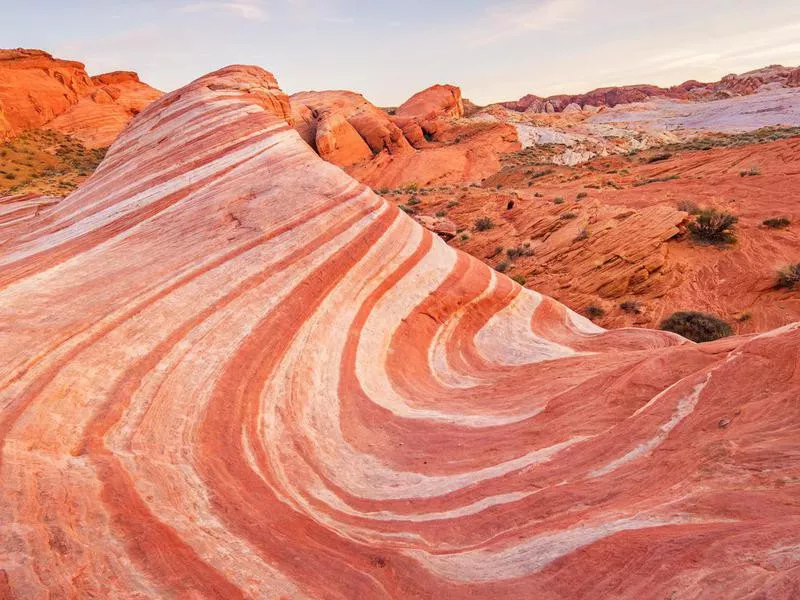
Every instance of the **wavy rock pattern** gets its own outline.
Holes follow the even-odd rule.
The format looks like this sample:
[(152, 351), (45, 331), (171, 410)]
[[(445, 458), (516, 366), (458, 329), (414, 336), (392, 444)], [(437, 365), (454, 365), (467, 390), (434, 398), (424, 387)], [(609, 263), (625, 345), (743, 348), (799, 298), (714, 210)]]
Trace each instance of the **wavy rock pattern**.
[(451, 247), (313, 152), (287, 123), (290, 105), (270, 74), (253, 67), (228, 67), (164, 97), (143, 111), (114, 144), (96, 174), (70, 197), (32, 219), (0, 224), (0, 592), (2, 598), (601, 598), (797, 598), (800, 567), (800, 413), (800, 329), (794, 325), (762, 335), (697, 346), (669, 333), (640, 330), (604, 331), (552, 300), (526, 289)]

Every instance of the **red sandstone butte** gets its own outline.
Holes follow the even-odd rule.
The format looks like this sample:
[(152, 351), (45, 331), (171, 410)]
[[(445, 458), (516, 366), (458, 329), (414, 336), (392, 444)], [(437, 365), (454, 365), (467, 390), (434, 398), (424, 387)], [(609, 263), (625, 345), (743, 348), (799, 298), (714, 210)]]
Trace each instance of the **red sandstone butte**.
[(236, 65), (208, 75), (148, 105), (126, 128), (92, 178), (65, 200), (33, 217), (0, 226), (0, 596), (18, 599), (71, 598), (544, 599), (797, 598), (800, 593), (800, 402), (800, 327), (797, 323), (762, 334), (697, 345), (669, 333), (639, 329), (603, 330), (544, 295), (528, 290), (444, 242), (337, 167), (322, 160), (289, 124), (289, 102), (269, 72)]
[(161, 96), (161, 92), (141, 82), (135, 73), (115, 72), (90, 78), (82, 63), (58, 59), (40, 50), (12, 50), (0, 50), (0, 140), (8, 139), (28, 129), (44, 127), (72, 135), (91, 148), (108, 146), (131, 119), (152, 101)]

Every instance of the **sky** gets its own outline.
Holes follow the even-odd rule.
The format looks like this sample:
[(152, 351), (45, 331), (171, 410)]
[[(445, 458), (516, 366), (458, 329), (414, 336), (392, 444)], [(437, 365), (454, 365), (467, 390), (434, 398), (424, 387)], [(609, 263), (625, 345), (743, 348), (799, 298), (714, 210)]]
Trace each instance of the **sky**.
[(229, 64), (256, 64), (274, 73), (284, 91), (347, 89), (360, 92), (377, 105), (396, 106), (414, 93), (437, 82), (460, 85), (464, 96), (479, 104), (516, 99), (528, 93), (543, 95), (584, 92), (602, 86), (644, 83), (671, 85), (690, 79), (713, 81), (730, 72), (739, 73), (769, 64), (800, 65), (800, 0), (675, 0), (660, 2), (650, 0), (237, 0), (0, 0), (0, 47), (41, 48), (58, 57), (84, 62), (91, 75), (116, 70), (137, 70), (142, 80), (164, 91), (175, 89), (206, 73)]

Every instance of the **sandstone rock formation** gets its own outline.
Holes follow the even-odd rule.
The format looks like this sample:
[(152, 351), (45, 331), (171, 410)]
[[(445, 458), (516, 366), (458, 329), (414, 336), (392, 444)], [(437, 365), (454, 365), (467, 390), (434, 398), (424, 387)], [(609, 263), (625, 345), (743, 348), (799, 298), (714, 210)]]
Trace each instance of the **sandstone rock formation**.
[(464, 114), (464, 108), (460, 88), (450, 85), (434, 85), (414, 95), (396, 109), (393, 119), (403, 131), (405, 136), (415, 148), (424, 148), (427, 141), (435, 137), (447, 124), (447, 118), (461, 118)]
[(694, 80), (687, 81), (682, 84), (667, 88), (651, 85), (633, 85), (599, 88), (584, 94), (570, 95), (566, 94), (556, 95), (545, 98), (531, 94), (524, 96), (516, 101), (504, 102), (503, 106), (521, 112), (544, 113), (561, 112), (571, 105), (576, 104), (581, 107), (587, 105), (612, 107), (622, 104), (636, 103), (659, 97), (675, 99), (702, 100), (724, 97), (748, 95), (755, 92), (764, 85), (771, 84), (788, 87), (797, 87), (797, 70), (779, 65), (773, 65), (738, 75), (731, 73), (717, 82), (705, 83)]
[(435, 182), (476, 181), (493, 173), (499, 168), (499, 155), (520, 148), (513, 126), (497, 123), (460, 122), (464, 112), (460, 90), (453, 86), (437, 85), (416, 94), (390, 115), (372, 104), (361, 95), (347, 91), (302, 92), (291, 96), (294, 125), (301, 137), (326, 160), (344, 168), (360, 181), (376, 188), (415, 184), (424, 185)]
[(347, 91), (326, 91), (322, 92), (302, 92), (294, 95), (290, 98), (296, 128), (303, 139), (325, 159), (337, 165), (345, 167), (371, 160), (373, 156), (385, 150), (391, 155), (412, 150), (400, 128), (395, 125), (387, 114), (367, 101), (362, 95)]
[(95, 175), (69, 198), (34, 219), (0, 226), (0, 559), (0, 596), (7, 598), (580, 598), (738, 597), (797, 598), (800, 533), (800, 404), (800, 329), (796, 324), (764, 335), (697, 346), (672, 334), (642, 330), (603, 331), (556, 302), (518, 285), (444, 242), (313, 152), (286, 120), (288, 104), (271, 75), (254, 67), (229, 67), (194, 82), (147, 107), (115, 142)]
[(72, 136), (80, 140), (89, 148), (106, 147), (110, 145), (131, 119), (150, 103), (161, 96), (161, 92), (141, 82), (135, 72), (115, 72), (91, 78), (95, 88), (66, 111), (46, 124), (46, 128), (53, 129)]
[(60, 60), (43, 51), (19, 49), (15, 50), (0, 50), (0, 141), (6, 140), (28, 129), (49, 127), (74, 136), (91, 148), (108, 146), (132, 117), (152, 101), (160, 96), (160, 92), (141, 82), (134, 73), (113, 73), (90, 78), (80, 62)]

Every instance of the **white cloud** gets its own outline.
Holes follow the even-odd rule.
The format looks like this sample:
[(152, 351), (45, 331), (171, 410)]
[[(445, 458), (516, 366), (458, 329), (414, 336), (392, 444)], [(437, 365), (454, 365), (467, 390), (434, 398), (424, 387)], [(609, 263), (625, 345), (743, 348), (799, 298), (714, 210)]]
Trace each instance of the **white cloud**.
[(476, 29), (481, 33), (473, 38), (473, 42), (477, 45), (484, 45), (512, 38), (533, 31), (545, 31), (561, 29), (577, 21), (583, 9), (583, 0), (539, 0), (530, 7), (530, 2), (515, 1), (493, 4), (486, 9), (485, 18), (481, 20)]
[(180, 12), (189, 13), (210, 12), (208, 11), (221, 12), (226, 12), (247, 20), (256, 21), (266, 21), (268, 16), (262, 4), (259, 0), (242, 0), (236, 2), (214, 1), (205, 1), (189, 3), (181, 7)]

